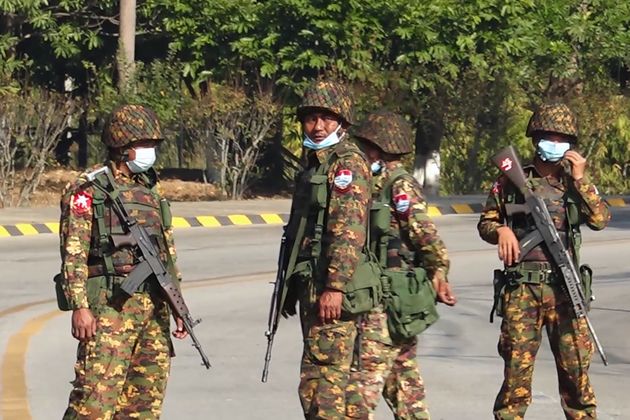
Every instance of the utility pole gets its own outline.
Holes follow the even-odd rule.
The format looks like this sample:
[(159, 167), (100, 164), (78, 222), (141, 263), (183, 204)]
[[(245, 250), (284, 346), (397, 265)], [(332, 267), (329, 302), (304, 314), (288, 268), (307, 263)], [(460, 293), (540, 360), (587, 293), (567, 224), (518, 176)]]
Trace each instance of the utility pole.
[(119, 42), (118, 60), (119, 82), (119, 91), (124, 92), (129, 88), (128, 84), (134, 72), (135, 50), (136, 18), (136, 0), (120, 0), (120, 7)]

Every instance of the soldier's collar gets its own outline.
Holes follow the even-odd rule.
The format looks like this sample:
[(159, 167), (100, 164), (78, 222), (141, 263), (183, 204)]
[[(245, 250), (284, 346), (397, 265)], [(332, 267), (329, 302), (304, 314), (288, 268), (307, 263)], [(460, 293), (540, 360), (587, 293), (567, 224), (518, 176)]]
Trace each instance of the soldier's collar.
[(309, 156), (314, 156), (318, 160), (319, 164), (321, 164), (325, 163), (328, 159), (333, 150), (335, 149), (336, 145), (327, 148), (314, 151), (310, 151), (311, 155)]

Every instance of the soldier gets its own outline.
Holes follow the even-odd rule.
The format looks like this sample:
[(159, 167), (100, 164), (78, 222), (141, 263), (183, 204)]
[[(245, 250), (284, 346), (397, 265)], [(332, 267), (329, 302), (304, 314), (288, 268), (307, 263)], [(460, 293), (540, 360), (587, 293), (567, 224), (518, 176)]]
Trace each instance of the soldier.
[(345, 390), (348, 381), (354, 343), (357, 333), (355, 316), (342, 310), (342, 303), (347, 289), (364, 258), (371, 175), (365, 156), (346, 132), (352, 121), (352, 103), (346, 88), (335, 82), (322, 80), (314, 83), (306, 91), (297, 112), (304, 133), (305, 167), (298, 176), (287, 232), (289, 295), (283, 307), (283, 315), (295, 315), (295, 301), (299, 301), (301, 322), (304, 341), (299, 388), (299, 394), (305, 419), (343, 419), (345, 415)]
[[(535, 358), (542, 338), (542, 328), (546, 329), (557, 368), (562, 407), (567, 419), (596, 419), (596, 402), (588, 374), (593, 348), (585, 318), (576, 319), (570, 300), (563, 288), (563, 279), (552, 263), (552, 258), (544, 242), (525, 255), (521, 255), (518, 241), (535, 228), (531, 217), (523, 215), (506, 216), (505, 203), (523, 203), (523, 195), (502, 175), (493, 186), (479, 221), (478, 230), (482, 239), (498, 246), (498, 255), (505, 265), (505, 280), (497, 288), (495, 305), (498, 314), (503, 316), (498, 351), (504, 361), (504, 381), (495, 401), (494, 419), (522, 419), (532, 399), (531, 384)], [(559, 103), (541, 105), (529, 121), (527, 135), (532, 138), (536, 153), (532, 164), (524, 168), (534, 192), (544, 200), (558, 231), (579, 267), (580, 224), (585, 223), (593, 230), (602, 230), (608, 223), (610, 215), (606, 202), (600, 197), (596, 188), (585, 176), (587, 161), (576, 149), (578, 139), (577, 118), (567, 105)], [(591, 269), (584, 266), (580, 268), (582, 286), (590, 299)]]
[[(60, 282), (72, 316), (72, 334), (79, 342), (75, 370), (76, 376), (64, 419), (159, 418), (170, 367), (172, 344), (169, 334), (169, 309), (153, 282), (145, 281), (133, 296), (126, 296), (118, 287), (138, 262), (130, 247), (113, 248), (110, 235), (124, 233), (121, 222), (103, 193), (88, 182), (85, 172), (74, 182), (67, 185), (61, 198), (60, 245), (62, 264)], [(156, 114), (146, 106), (124, 105), (113, 111), (103, 130), (102, 140), (108, 148), (110, 161), (106, 163), (112, 174), (116, 189), (129, 213), (150, 231), (155, 246), (159, 249), (162, 261), (180, 279), (175, 266), (176, 257), (170, 222), (169, 206), (161, 193), (153, 165), (156, 158), (156, 147), (163, 139)], [(181, 339), (188, 336), (179, 318), (173, 336)]]
[[(413, 151), (413, 138), (410, 125), (399, 115), (389, 112), (371, 113), (353, 134), (363, 142), (374, 177), (373, 185), (374, 215), (379, 200), (385, 203), (386, 217), (381, 221), (372, 216), (371, 236), (372, 247), (387, 273), (393, 271), (403, 273), (403, 279), (417, 267), (422, 267), (422, 274), (426, 270), (427, 277), (432, 280), (433, 288), (427, 282), (427, 290), (430, 294), (428, 303), (434, 308), (436, 291), (438, 300), (450, 306), (457, 303), (447, 279), (449, 261), (446, 249), (427, 213), (427, 206), (418, 183), (404, 168), (400, 158)], [(390, 330), (392, 319), (388, 319), (388, 311), (380, 305), (362, 318), (361, 324), (360, 357), (359, 369), (351, 374), (351, 382), (347, 390), (347, 414), (349, 418), (373, 419), (373, 413), (382, 395), (397, 419), (430, 419), (426, 404), (424, 384), (419, 372), (417, 358), (417, 337), (400, 337)]]

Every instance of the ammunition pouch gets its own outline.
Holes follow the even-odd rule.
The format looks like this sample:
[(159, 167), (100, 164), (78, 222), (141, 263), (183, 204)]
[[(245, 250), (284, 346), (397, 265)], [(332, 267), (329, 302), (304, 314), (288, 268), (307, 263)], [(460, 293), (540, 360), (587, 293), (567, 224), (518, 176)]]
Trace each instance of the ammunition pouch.
[(423, 268), (416, 268), (412, 270), (385, 270), (383, 278), (384, 284), (384, 302), (387, 315), (389, 332), (392, 340), (400, 342), (414, 337), (421, 333), (437, 321), (439, 317), (436, 306), (436, 293), (431, 282)]
[(346, 284), (342, 304), (342, 312), (351, 315), (357, 315), (368, 312), (381, 303), (383, 296), (383, 292), (381, 278), (381, 269), (379, 263), (371, 258), (363, 255), (361, 260), (356, 269), (350, 282)]
[(581, 280), (581, 284), (584, 295), (584, 299), (587, 310), (590, 310), (590, 304), (594, 299), (592, 292), (592, 270), (590, 266), (585, 264), (579, 267), (579, 271)]
[[(106, 276), (97, 277), (89, 278), (86, 282), (86, 291), (89, 309), (92, 309), (101, 303), (102, 292), (110, 289)], [(73, 309), (68, 301), (62, 285), (64, 279), (62, 273), (59, 273), (54, 276), (53, 280), (55, 285), (55, 291), (58, 309), (62, 311), (69, 311)]]
[(53, 278), (58, 309), (62, 311), (69, 311), (72, 309), (68, 301), (62, 286), (63, 277), (63, 273), (57, 273)]

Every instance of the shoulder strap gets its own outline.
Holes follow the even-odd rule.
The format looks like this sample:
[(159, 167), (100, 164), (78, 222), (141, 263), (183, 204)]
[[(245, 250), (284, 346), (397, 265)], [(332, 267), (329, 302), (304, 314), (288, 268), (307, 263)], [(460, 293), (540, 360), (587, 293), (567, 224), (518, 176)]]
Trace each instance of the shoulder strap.
[(573, 251), (573, 255), (574, 263), (579, 267), (579, 253), (581, 248), (582, 240), (580, 228), (580, 212), (578, 203), (580, 198), (576, 199), (575, 194), (571, 188), (568, 188), (564, 196), (565, 214), (568, 232), (567, 231), (569, 243)]
[[(110, 252), (103, 252), (110, 248), (110, 236), (107, 230), (104, 218), (105, 216), (105, 202), (107, 198), (105, 193), (98, 188), (94, 188), (93, 204), (94, 214), (94, 220), (97, 227), (99, 247), (104, 265), (104, 273), (107, 278), (115, 274), (113, 260)], [(116, 185), (112, 179), (107, 181), (111, 183), (113, 190), (117, 192)]]
[[(392, 215), (390, 205), (392, 198), (392, 189), (395, 182), (407, 174), (407, 172), (404, 168), (400, 167), (394, 170), (382, 187), (379, 197), (379, 203), (384, 206), (388, 213), (389, 219), (390, 224)], [(387, 264), (387, 254), (391, 235), (387, 234), (381, 234), (379, 238), (374, 238), (376, 242), (374, 247), (377, 253), (378, 260), (383, 268), (386, 268)], [(386, 218), (382, 216), (384, 220)], [(368, 229), (369, 232), (372, 229)]]
[(388, 180), (383, 186), (381, 193), (381, 197), (383, 201), (387, 203), (391, 202), (392, 198), (392, 189), (395, 182), (399, 179), (408, 174), (406, 170), (401, 167), (397, 167), (391, 174)]

